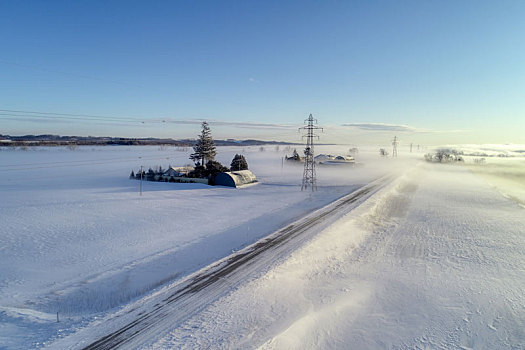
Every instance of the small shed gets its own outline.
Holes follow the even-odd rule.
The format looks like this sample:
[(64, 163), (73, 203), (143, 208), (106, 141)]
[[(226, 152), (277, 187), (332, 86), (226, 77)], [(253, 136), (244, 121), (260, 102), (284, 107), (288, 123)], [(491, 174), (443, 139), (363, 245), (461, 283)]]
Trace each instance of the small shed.
[(249, 170), (240, 170), (242, 171), (222, 172), (217, 175), (214, 180), (214, 184), (217, 185), (233, 187), (239, 187), (248, 184), (257, 182), (256, 176)]

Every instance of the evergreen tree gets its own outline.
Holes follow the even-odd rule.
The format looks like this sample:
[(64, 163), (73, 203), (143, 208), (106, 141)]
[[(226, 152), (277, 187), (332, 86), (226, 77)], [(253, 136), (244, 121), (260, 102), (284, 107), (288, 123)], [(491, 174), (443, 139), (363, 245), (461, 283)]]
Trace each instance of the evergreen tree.
[(227, 172), (229, 169), (221, 164), (220, 162), (213, 160), (209, 160), (206, 164), (206, 169), (208, 173), (208, 175), (213, 177), (219, 173), (222, 172)]
[(233, 159), (231, 163), (230, 170), (233, 171), (248, 170), (248, 165), (246, 160), (244, 156), (239, 154), (236, 154)]
[(153, 169), (151, 168), (149, 168), (147, 173), (146, 176), (146, 180), (149, 181), (153, 181), (155, 176), (155, 173)]
[(206, 160), (210, 161), (215, 159), (216, 152), (216, 148), (214, 143), (208, 123), (205, 120), (202, 124), (202, 128), (201, 133), (198, 137), (197, 142), (193, 148), (194, 153), (190, 155), (190, 159), (194, 161), (196, 164), (200, 162), (201, 166), (205, 164)]
[(135, 176), (133, 169), (130, 175), (130, 179), (134, 179), (135, 177)]
[(206, 167), (206, 171), (205, 171), (209, 180), (208, 183), (213, 186), (215, 182), (215, 178), (219, 173), (223, 172), (227, 172), (229, 169), (223, 166), (220, 162), (212, 160), (211, 160), (207, 162)]

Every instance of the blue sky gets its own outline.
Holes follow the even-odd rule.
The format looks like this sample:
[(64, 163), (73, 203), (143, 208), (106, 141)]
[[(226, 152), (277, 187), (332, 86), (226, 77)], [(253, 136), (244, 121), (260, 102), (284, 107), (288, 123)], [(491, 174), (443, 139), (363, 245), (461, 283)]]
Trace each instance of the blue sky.
[[(296, 126), (311, 113), (326, 127), (323, 142), (376, 143), (396, 133), (402, 140), (420, 143), (525, 143), (525, 1), (155, 1), (2, 1), (0, 9), (0, 134), (45, 133), (118, 136), (193, 137), (199, 132), (198, 121), (209, 120), (215, 137), (297, 140)], [(64, 116), (42, 112), (69, 114)]]

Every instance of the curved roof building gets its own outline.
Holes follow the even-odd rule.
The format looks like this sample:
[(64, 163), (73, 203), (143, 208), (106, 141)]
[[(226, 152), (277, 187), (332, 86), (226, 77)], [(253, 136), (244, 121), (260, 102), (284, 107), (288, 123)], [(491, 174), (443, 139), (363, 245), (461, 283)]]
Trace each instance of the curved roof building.
[(218, 173), (214, 180), (214, 184), (217, 185), (233, 187), (239, 187), (248, 184), (257, 182), (256, 176), (249, 170), (243, 170), (239, 171), (227, 172)]

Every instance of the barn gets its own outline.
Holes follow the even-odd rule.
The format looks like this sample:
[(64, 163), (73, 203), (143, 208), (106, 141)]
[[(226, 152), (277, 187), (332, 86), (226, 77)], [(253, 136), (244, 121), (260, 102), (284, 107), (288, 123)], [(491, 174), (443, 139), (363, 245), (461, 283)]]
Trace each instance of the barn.
[(256, 176), (249, 170), (242, 170), (240, 171), (224, 172), (217, 174), (214, 180), (214, 184), (217, 185), (232, 187), (239, 187), (244, 185), (257, 182)]

